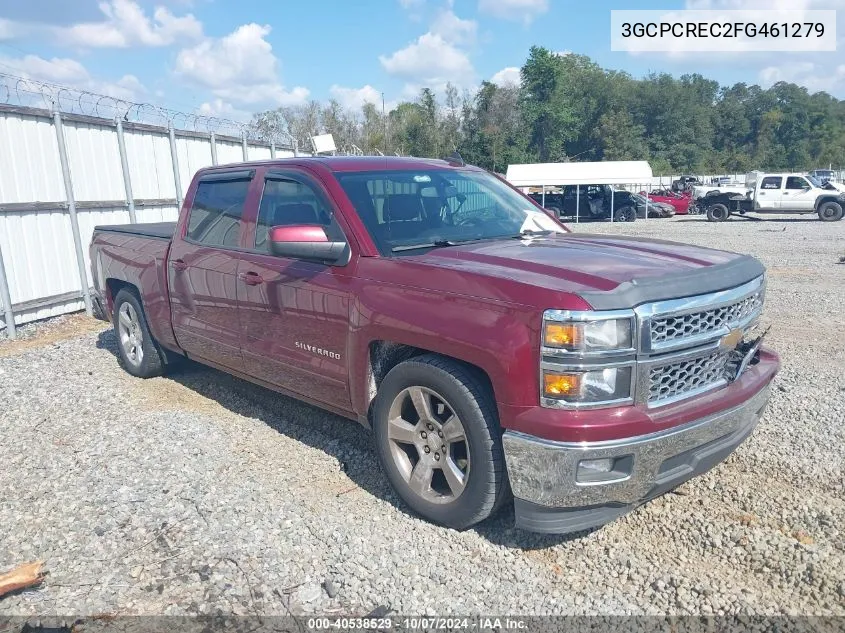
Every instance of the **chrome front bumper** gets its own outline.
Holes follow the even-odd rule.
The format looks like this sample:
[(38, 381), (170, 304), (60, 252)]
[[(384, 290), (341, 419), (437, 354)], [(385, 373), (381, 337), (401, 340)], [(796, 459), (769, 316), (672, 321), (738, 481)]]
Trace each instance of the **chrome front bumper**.
[(667, 491), (692, 477), (705, 472), (726, 458), (753, 430), (765, 409), (770, 394), (768, 385), (742, 405), (681, 426), (642, 436), (599, 442), (555, 442), (516, 432), (505, 431), (503, 441), (509, 478), (515, 501), (517, 526), (533, 531), (562, 533), (581, 530), (600, 525)]

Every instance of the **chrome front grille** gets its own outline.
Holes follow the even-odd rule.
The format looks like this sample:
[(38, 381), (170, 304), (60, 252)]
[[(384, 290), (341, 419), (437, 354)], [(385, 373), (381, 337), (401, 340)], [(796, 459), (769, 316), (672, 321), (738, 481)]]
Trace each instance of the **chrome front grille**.
[[(697, 294), (639, 304), (632, 309), (616, 310), (578, 311), (546, 310), (543, 315), (544, 323), (576, 323), (607, 320), (629, 321), (633, 329), (633, 341), (624, 349), (573, 352), (541, 345), (540, 401), (542, 406), (557, 408), (586, 408), (627, 404), (660, 407), (718, 388), (736, 379), (752, 359), (746, 356), (757, 348), (741, 344), (751, 340), (763, 307), (765, 291), (765, 276), (761, 275), (754, 279), (734, 287), (705, 294)], [(565, 403), (558, 399), (544, 396), (542, 374), (547, 371), (568, 372), (589, 372), (601, 369), (617, 369), (621, 367), (631, 367), (630, 391), (623, 398), (585, 403)]]
[(719, 351), (702, 357), (668, 363), (664, 365), (651, 366), (648, 371), (648, 393), (647, 397), (649, 404), (664, 403), (693, 395), (723, 384), (727, 380), (728, 366), (731, 352)]
[(686, 314), (652, 318), (650, 325), (650, 335), (653, 348), (659, 348), (662, 344), (699, 336), (741, 323), (762, 309), (764, 289), (760, 288), (754, 293), (728, 305)]

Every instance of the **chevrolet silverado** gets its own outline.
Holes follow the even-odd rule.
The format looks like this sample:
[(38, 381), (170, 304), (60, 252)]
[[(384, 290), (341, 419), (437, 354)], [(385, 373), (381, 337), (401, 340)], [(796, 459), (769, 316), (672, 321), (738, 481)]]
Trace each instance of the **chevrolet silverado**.
[(378, 458), (391, 485), (410, 508), (428, 520), (457, 529), (470, 527), (512, 501), (519, 528), (563, 534), (602, 525), (718, 464), (750, 434), (764, 411), (780, 360), (762, 345), (759, 322), (765, 291), (765, 268), (750, 256), (665, 241), (572, 232), (498, 177), (462, 162), (392, 157), (307, 157), (204, 168), (192, 179), (177, 222), (96, 227), (90, 250), (96, 302), (103, 316), (113, 322), (122, 366), (141, 379), (160, 375), (184, 356), (362, 423), (373, 431)]

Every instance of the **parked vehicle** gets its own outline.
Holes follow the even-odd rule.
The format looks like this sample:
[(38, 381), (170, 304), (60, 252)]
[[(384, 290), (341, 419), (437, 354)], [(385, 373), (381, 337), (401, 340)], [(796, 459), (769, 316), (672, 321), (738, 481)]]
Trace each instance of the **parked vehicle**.
[(695, 186), (702, 184), (698, 177), (689, 175), (682, 175), (676, 180), (672, 182), (671, 187), (672, 191), (677, 192), (682, 192), (691, 190)]
[(764, 267), (754, 258), (696, 246), (622, 236), (571, 233), (507, 183), (482, 170), (459, 163), (409, 158), (317, 157), (265, 161), (202, 169), (192, 178), (177, 222), (96, 227), (90, 249), (96, 306), (114, 325), (120, 362), (131, 375), (143, 378), (160, 375), (185, 356), (372, 427), (377, 454), (389, 482), (409, 507), (430, 521), (460, 529), (476, 524), (513, 499), (517, 526), (528, 530), (565, 533), (603, 524), (718, 464), (750, 434), (762, 414), (779, 361), (755, 329), (764, 302)]
[(833, 170), (825, 169), (818, 169), (810, 171), (808, 175), (816, 179), (822, 185), (826, 183), (831, 180), (834, 180), (836, 175)]
[(741, 185), (742, 183), (735, 180), (731, 177), (727, 176), (722, 176), (711, 179), (711, 184), (718, 186)]
[(675, 216), (675, 210), (672, 205), (665, 203), (655, 202), (651, 200), (647, 201), (646, 197), (639, 194), (630, 194), (630, 200), (635, 206), (638, 218), (646, 218), (647, 213), (648, 217), (657, 218), (666, 218)]
[[(653, 190), (648, 195), (649, 200), (655, 202), (671, 205), (677, 215), (687, 214), (692, 200), (692, 196), (690, 192), (678, 193), (667, 190)], [(642, 190), (639, 195), (643, 196), (647, 195)]]
[(747, 189), (744, 184), (726, 184), (724, 185), (699, 185), (693, 186), (690, 192), (691, 197), (695, 202), (707, 196), (711, 196), (719, 194), (745, 195)]
[(611, 218), (611, 200), (613, 211), (613, 221), (631, 222), (637, 219), (637, 201), (633, 199), (630, 192), (623, 190), (614, 190), (608, 185), (591, 184), (578, 186), (570, 185), (560, 187), (558, 192), (534, 193), (529, 194), (530, 198), (559, 218), (566, 217), (574, 218), (578, 209), (577, 216), (581, 219), (594, 220)]
[(845, 206), (845, 194), (833, 187), (821, 184), (811, 176), (791, 174), (768, 174), (760, 172), (752, 172), (747, 175), (745, 196), (732, 193), (709, 194), (697, 200), (696, 204), (706, 214), (709, 221), (724, 221), (736, 213), (743, 215), (749, 212), (762, 213), (793, 214), (817, 213), (821, 221), (837, 221), (842, 219)]

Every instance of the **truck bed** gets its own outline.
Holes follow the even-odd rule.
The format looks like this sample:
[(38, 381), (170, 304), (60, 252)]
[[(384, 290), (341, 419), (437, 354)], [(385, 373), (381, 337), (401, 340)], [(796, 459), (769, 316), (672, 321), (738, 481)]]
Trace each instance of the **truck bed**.
[(159, 222), (157, 223), (123, 224), (119, 225), (99, 225), (94, 227), (94, 232), (112, 232), (154, 238), (170, 240), (173, 236), (177, 222)]

